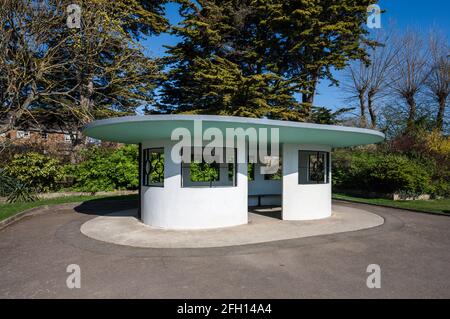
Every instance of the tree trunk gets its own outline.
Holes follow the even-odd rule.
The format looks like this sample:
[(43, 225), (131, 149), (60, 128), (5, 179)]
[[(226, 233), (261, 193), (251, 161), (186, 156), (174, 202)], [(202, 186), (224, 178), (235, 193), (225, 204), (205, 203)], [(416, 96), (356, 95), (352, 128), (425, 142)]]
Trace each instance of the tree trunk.
[(436, 120), (436, 129), (437, 129), (442, 132), (444, 127), (444, 119), (446, 104), (446, 96), (442, 95), (443, 96), (439, 96), (438, 99), (439, 108)]
[(364, 92), (360, 92), (359, 94), (360, 112), (360, 119), (359, 121), (360, 127), (366, 127), (367, 125), (366, 110), (365, 101)]
[(77, 160), (76, 156), (77, 150), (83, 148), (86, 141), (86, 139), (81, 131), (83, 126), (87, 124), (92, 121), (93, 117), (92, 110), (93, 112), (94, 103), (92, 97), (94, 93), (94, 87), (93, 80), (89, 79), (86, 84), (80, 85), (80, 118), (77, 119), (77, 125), (70, 125), (68, 128), (72, 135), (71, 147), (70, 154), (70, 161), (75, 164)]
[(373, 98), (374, 98), (373, 94), (368, 94), (368, 109), (371, 121), (371, 127), (374, 128), (377, 126), (377, 118), (376, 113), (374, 109), (373, 102)]
[(303, 93), (302, 96), (302, 102), (303, 106), (305, 109), (306, 116), (306, 120), (309, 121), (311, 119), (312, 115), (313, 96), (312, 94), (307, 93)]
[(302, 96), (302, 101), (303, 105), (307, 108), (306, 112), (307, 116), (307, 121), (309, 121), (312, 117), (312, 107), (314, 103), (314, 100), (317, 82), (317, 77), (318, 76), (314, 75), (312, 77), (311, 86), (306, 89), (308, 89), (308, 93), (303, 93)]
[(414, 124), (416, 117), (416, 104), (414, 96), (411, 95), (406, 97), (406, 100), (409, 108), (409, 112), (407, 124), (407, 128), (410, 129), (414, 126)]

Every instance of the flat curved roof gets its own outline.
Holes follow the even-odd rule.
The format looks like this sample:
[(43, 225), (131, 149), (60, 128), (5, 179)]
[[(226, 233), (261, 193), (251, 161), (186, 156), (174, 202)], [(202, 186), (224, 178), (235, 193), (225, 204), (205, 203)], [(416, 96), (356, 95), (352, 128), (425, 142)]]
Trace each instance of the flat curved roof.
[(385, 135), (378, 131), (369, 129), (350, 127), (275, 120), (228, 116), (206, 115), (148, 115), (144, 116), (127, 116), (94, 121), (84, 127), (83, 134), (101, 140), (131, 144), (135, 144), (146, 141), (161, 139), (170, 139), (173, 130), (177, 128), (187, 128), (193, 136), (194, 128), (194, 121), (202, 121), (203, 132), (210, 127), (219, 128), (225, 137), (225, 128), (241, 128), (246, 129), (252, 127), (256, 129), (263, 128), (279, 128), (279, 142), (282, 143), (328, 145), (334, 147), (343, 147), (377, 143), (384, 140)]

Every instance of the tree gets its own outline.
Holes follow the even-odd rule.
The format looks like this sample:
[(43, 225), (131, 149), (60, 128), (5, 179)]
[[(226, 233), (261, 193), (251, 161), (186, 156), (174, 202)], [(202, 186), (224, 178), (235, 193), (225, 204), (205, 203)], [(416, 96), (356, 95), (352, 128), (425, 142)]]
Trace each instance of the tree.
[(0, 132), (6, 131), (16, 126), (20, 119), (32, 120), (39, 124), (46, 121), (58, 121), (72, 131), (76, 137), (75, 142), (79, 141), (81, 127), (92, 119), (120, 113), (125, 114), (131, 113), (144, 102), (151, 102), (159, 67), (156, 61), (145, 56), (135, 40), (141, 33), (150, 34), (161, 32), (167, 28), (167, 22), (161, 15), (164, 1), (133, 0), (109, 2), (105, 0), (78, 1), (82, 8), (81, 29), (69, 29), (66, 24), (66, 8), (73, 1), (63, 0), (55, 0), (40, 2), (30, 0), (16, 1), (0, 0), (0, 119), (1, 123)]
[(312, 110), (312, 114), (311, 119), (313, 123), (321, 124), (334, 125), (342, 124), (344, 120), (342, 116), (346, 113), (353, 110), (353, 108), (340, 108), (334, 112), (327, 108), (323, 107), (319, 107), (315, 106)]
[[(161, 102), (155, 112), (184, 112), (226, 114), (301, 120), (311, 119), (315, 87), (320, 79), (327, 78), (334, 80), (331, 74), (331, 68), (343, 68), (348, 60), (363, 57), (366, 52), (359, 46), (361, 38), (365, 33), (363, 26), (369, 1), (343, 1), (337, 2), (325, 0), (318, 1), (246, 0), (200, 0), (197, 5), (193, 4), (183, 6), (181, 13), (184, 19), (180, 27), (175, 27), (173, 33), (182, 38), (180, 44), (169, 48), (169, 55), (165, 62), (168, 71), (161, 93)], [(297, 94), (302, 94), (302, 103), (297, 101)]]
[(394, 93), (405, 102), (408, 107), (407, 129), (412, 129), (417, 116), (417, 99), (419, 94), (423, 92), (425, 84), (429, 76), (428, 63), (429, 52), (424, 47), (423, 41), (420, 35), (416, 32), (410, 30), (406, 34), (402, 36), (396, 44), (399, 53), (395, 57), (394, 61), (392, 87)]
[(347, 81), (344, 85), (344, 89), (349, 95), (349, 101), (355, 100), (359, 103), (360, 115), (360, 127), (367, 127), (367, 122), (366, 111), (369, 111), (372, 129), (377, 126), (377, 101), (385, 97), (389, 90), (393, 76), (392, 71), (399, 48), (391, 43), (392, 35), (384, 35), (378, 34), (374, 40), (379, 44), (375, 47), (371, 47), (366, 45), (366, 49), (370, 62), (358, 60), (350, 64), (346, 70)]
[(159, 112), (175, 112), (235, 115), (257, 117), (267, 116), (275, 118), (298, 118), (298, 105), (293, 96), (294, 90), (288, 81), (271, 69), (267, 57), (262, 53), (268, 49), (268, 42), (273, 36), (267, 28), (262, 27), (259, 23), (262, 12), (250, 1), (220, 1), (204, 0), (199, 2), (200, 8), (193, 4), (183, 7), (182, 13), (184, 20), (181, 27), (174, 27), (173, 33), (184, 39), (177, 45), (169, 48), (169, 56), (165, 60), (165, 64), (170, 69), (163, 83), (161, 104), (157, 107)]
[(360, 113), (359, 114), (359, 127), (367, 127), (367, 110), (366, 99), (368, 88), (368, 80), (369, 82), (368, 73), (369, 66), (360, 61), (354, 63), (348, 67), (346, 76), (348, 79), (344, 86), (345, 91), (350, 94), (349, 100), (351, 101), (355, 99), (358, 101)]
[[(37, 101), (41, 96), (52, 91), (52, 86), (43, 84), (50, 82), (52, 75), (62, 71), (71, 61), (56, 63), (61, 48), (67, 40), (67, 36), (55, 32), (63, 22), (62, 17), (57, 12), (62, 13), (62, 7), (55, 7), (55, 13), (43, 9), (34, 7), (31, 2), (1, 0), (0, 7), (0, 19), (1, 23), (0, 42), (0, 92), (1, 121), (0, 132), (4, 132), (14, 127), (19, 119), (26, 113), (31, 114), (31, 105)], [(47, 46), (50, 42), (53, 46)]]
[(444, 126), (444, 119), (448, 97), (450, 91), (450, 87), (449, 83), (450, 79), (450, 72), (449, 49), (448, 43), (446, 37), (439, 32), (433, 32), (430, 36), (429, 40), (430, 58), (430, 73), (428, 79), (427, 77), (426, 85), (431, 95), (438, 105), (438, 110), (436, 118), (436, 129), (443, 132)]
[[(65, 119), (64, 115), (68, 115), (66, 122), (73, 133), (73, 140), (75, 144), (81, 140), (81, 128), (93, 119), (119, 115), (134, 114), (136, 108), (142, 104), (153, 102), (153, 92), (159, 72), (159, 68), (156, 61), (145, 56), (139, 46), (133, 41), (123, 25), (121, 12), (116, 12), (107, 1), (102, 0), (95, 2), (87, 2), (83, 10), (83, 18), (80, 30), (72, 30), (70, 40), (64, 50), (64, 58), (74, 61), (62, 76), (58, 76), (58, 88), (63, 91), (69, 91), (69, 94), (61, 94), (43, 99), (47, 116), (53, 113)], [(122, 13), (130, 12), (125, 9)]]

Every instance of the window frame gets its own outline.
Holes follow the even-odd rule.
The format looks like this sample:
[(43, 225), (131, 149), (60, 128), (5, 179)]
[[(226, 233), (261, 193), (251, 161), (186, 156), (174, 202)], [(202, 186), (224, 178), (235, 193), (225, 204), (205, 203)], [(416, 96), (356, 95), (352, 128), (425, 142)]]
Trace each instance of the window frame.
[[(330, 152), (321, 150), (298, 150), (298, 157), (297, 161), (298, 163), (298, 185), (323, 185), (330, 184)], [(324, 177), (323, 181), (314, 180), (310, 180), (310, 157), (315, 154), (315, 155), (318, 158), (320, 154), (324, 155), (324, 167), (323, 174), (324, 172)], [(306, 170), (307, 182), (301, 182), (301, 169), (305, 168)], [(306, 167), (300, 166), (302, 153), (304, 153), (304, 156), (307, 156), (307, 160)]]
[[(231, 185), (224, 185), (220, 184), (218, 185), (214, 185), (214, 181), (198, 182), (193, 182), (191, 175), (191, 165), (193, 161), (194, 152), (194, 148), (192, 146), (191, 151), (191, 163), (186, 163), (182, 160), (180, 164), (180, 170), (181, 188), (222, 188), (237, 187), (237, 170), (238, 172), (237, 165), (237, 148), (233, 148), (234, 150), (234, 159), (233, 163), (227, 163), (226, 161), (223, 163), (219, 163), (213, 162), (218, 165), (219, 169), (218, 174), (219, 180), (215, 182), (220, 182), (221, 173), (221, 169), (220, 164), (225, 164), (229, 167), (229, 164), (233, 164), (233, 177)], [(190, 180), (190, 185), (186, 185), (184, 181), (184, 177), (183, 172), (184, 169), (187, 169), (189, 173), (186, 177)], [(223, 155), (225, 159), (226, 156), (226, 149), (224, 146), (223, 151)], [(200, 185), (196, 185), (193, 183), (209, 183), (209, 185), (202, 184)], [(202, 155), (203, 153), (206, 146), (202, 146)], [(227, 178), (229, 178), (229, 169), (227, 171)], [(183, 151), (183, 147), (180, 154), (182, 157)]]
[[(141, 161), (142, 165), (141, 170), (142, 176), (141, 185), (145, 187), (155, 187), (164, 188), (165, 174), (165, 156), (163, 159), (163, 170), (162, 174), (163, 174), (162, 182), (158, 182), (152, 183), (151, 180), (152, 169), (151, 160), (151, 154), (154, 153), (162, 154), (163, 156), (165, 155), (164, 151), (164, 147), (152, 147), (150, 148), (146, 148), (142, 149), (142, 156)], [(146, 163), (148, 159), (150, 159), (150, 163), (149, 172), (146, 172)]]

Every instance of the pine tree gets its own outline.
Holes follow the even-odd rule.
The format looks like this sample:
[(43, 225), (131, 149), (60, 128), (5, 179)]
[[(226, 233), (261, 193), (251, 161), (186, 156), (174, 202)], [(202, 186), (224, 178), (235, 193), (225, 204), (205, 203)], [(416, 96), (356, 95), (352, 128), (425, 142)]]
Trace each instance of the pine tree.
[[(346, 0), (340, 1), (318, 0), (200, 0), (199, 6), (186, 4), (181, 11), (184, 18), (182, 25), (174, 28), (173, 33), (183, 39), (179, 44), (168, 49), (169, 57), (164, 61), (168, 69), (161, 93), (162, 98), (156, 112), (170, 112), (220, 114), (300, 120), (311, 119), (315, 88), (319, 80), (327, 78), (335, 82), (331, 72), (333, 68), (338, 69), (343, 68), (349, 59), (364, 58), (365, 53), (360, 44), (366, 32), (363, 27), (366, 16), (366, 8), (373, 1), (365, 0)], [(301, 101), (297, 102), (296, 95), (301, 95)]]
[(294, 98), (294, 88), (291, 83), (275, 72), (270, 61), (270, 57), (265, 55), (270, 42), (274, 42), (275, 36), (269, 29), (260, 24), (263, 13), (250, 1), (213, 1), (199, 1), (201, 9), (192, 6), (184, 10), (184, 20), (182, 26), (174, 28), (174, 33), (184, 40), (177, 45), (169, 48), (169, 56), (166, 60), (166, 65), (171, 68), (163, 82), (162, 102), (157, 111), (172, 112), (215, 114), (293, 119), (299, 119), (298, 104)]

